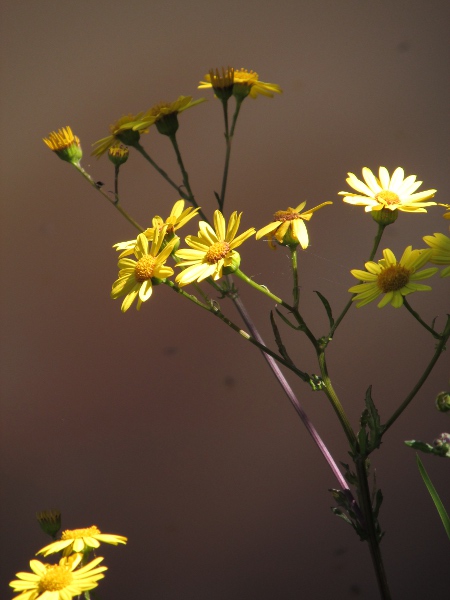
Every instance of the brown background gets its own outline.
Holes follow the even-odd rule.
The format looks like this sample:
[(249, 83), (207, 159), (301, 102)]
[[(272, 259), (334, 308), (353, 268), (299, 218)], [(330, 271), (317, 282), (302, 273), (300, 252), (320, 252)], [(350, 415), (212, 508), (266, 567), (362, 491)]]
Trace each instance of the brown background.
[[(378, 598), (367, 547), (329, 511), (332, 501), (327, 489), (337, 484), (256, 350), (211, 317), (161, 286), (139, 314), (133, 309), (124, 315), (108, 295), (117, 273), (113, 244), (133, 237), (134, 231), (70, 166), (57, 159), (42, 143), (42, 136), (69, 123), (83, 143), (85, 168), (111, 190), (114, 176), (109, 161), (89, 158), (90, 144), (108, 133), (108, 125), (123, 114), (143, 110), (162, 100), (173, 101), (180, 95), (208, 96), (208, 102), (181, 115), (179, 139), (196, 195), (208, 215), (215, 209), (212, 191), (220, 186), (224, 147), (220, 103), (195, 88), (209, 68), (228, 64), (257, 70), (262, 80), (281, 84), (284, 95), (245, 101), (236, 134), (225, 214), (242, 209), (244, 228), (265, 226), (274, 211), (308, 200), (309, 207), (330, 199), (336, 203), (315, 215), (310, 225), (311, 247), (300, 255), (303, 310), (318, 335), (326, 329), (326, 318), (313, 290), (320, 289), (338, 313), (347, 300), (352, 268), (361, 268), (369, 253), (376, 226), (360, 207), (345, 206), (336, 193), (345, 188), (346, 171), (402, 166), (425, 182), (422, 189), (437, 188), (439, 201), (449, 203), (449, 86), (448, 1), (204, 1), (20, 1), (4, 2), (2, 10), (2, 357), (2, 536), (1, 597), (9, 596), (5, 586), (47, 540), (35, 523), (36, 510), (59, 507), (65, 529), (96, 524), (103, 530), (129, 536), (128, 547), (102, 547), (110, 570), (99, 589), (103, 599), (266, 600)], [(448, 387), (448, 354), (444, 356), (406, 415), (393, 427), (374, 460), (385, 500), (380, 521), (387, 533), (382, 546), (394, 598), (445, 597), (448, 591), (448, 540), (416, 469), (414, 454), (402, 441), (413, 438), (430, 441), (449, 424), (432, 406), (436, 393)], [(330, 366), (338, 392), (355, 428), (367, 385), (374, 384), (374, 398), (385, 421), (405, 396), (433, 352), (434, 343), (405, 310), (372, 306), (350, 312), (330, 347)], [(166, 216), (177, 197), (140, 156), (132, 154), (121, 179), (122, 202), (138, 221), (150, 226), (152, 215)], [(242, 248), (242, 270), (284, 297), (290, 298), (289, 264), (283, 249), (271, 254), (264, 243), (250, 240)], [(400, 255), (407, 244), (423, 248), (422, 235), (448, 231), (439, 207), (425, 215), (403, 215), (387, 230), (383, 245)], [(345, 441), (326, 398), (287, 376), (337, 459), (347, 460)], [(428, 320), (447, 311), (449, 279), (433, 279), (433, 294), (415, 294), (410, 302)], [(175, 177), (179, 177), (168, 141), (154, 130), (142, 139), (147, 150)], [(272, 302), (243, 287), (242, 294), (265, 338), (271, 340), (268, 315)], [(445, 503), (450, 506), (448, 461), (423, 457)], [(286, 333), (286, 342), (302, 370), (317, 371), (312, 354), (302, 338)], [(238, 321), (231, 307), (223, 302), (221, 308)]]

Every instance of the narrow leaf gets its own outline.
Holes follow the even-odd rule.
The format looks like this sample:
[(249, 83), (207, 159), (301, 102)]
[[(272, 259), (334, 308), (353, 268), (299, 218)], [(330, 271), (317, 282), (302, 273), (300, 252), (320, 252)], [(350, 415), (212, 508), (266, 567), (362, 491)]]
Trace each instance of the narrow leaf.
[(333, 327), (334, 323), (334, 320), (332, 314), (332, 310), (330, 305), (328, 301), (319, 291), (315, 290), (314, 291), (322, 302), (327, 314), (329, 321), (330, 327)]
[(417, 453), (416, 455), (416, 459), (420, 473), (431, 497), (435, 505), (443, 524), (448, 537), (450, 538), (450, 519), (448, 514), (439, 496), (426, 471)]

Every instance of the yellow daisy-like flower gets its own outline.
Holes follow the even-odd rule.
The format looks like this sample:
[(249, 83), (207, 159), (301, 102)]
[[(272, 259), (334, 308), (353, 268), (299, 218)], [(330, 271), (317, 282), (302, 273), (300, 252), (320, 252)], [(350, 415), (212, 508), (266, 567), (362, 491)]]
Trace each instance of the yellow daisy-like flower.
[(399, 166), (390, 177), (388, 170), (384, 167), (379, 167), (379, 178), (375, 176), (369, 168), (363, 167), (362, 172), (365, 183), (357, 178), (353, 173), (348, 173), (347, 183), (360, 194), (356, 194), (342, 191), (338, 194), (344, 196), (344, 202), (356, 205), (364, 205), (367, 212), (385, 209), (392, 211), (398, 210), (406, 212), (427, 212), (424, 207), (437, 204), (434, 202), (423, 202), (435, 196), (436, 190), (432, 189), (417, 193), (413, 193), (421, 186), (422, 182), (416, 180), (416, 175), (410, 175), (404, 179), (404, 170)]
[(294, 208), (289, 207), (286, 211), (277, 211), (273, 216), (273, 221), (261, 229), (256, 234), (256, 239), (258, 240), (265, 235), (268, 235), (269, 248), (276, 249), (276, 246), (273, 240), (274, 238), (282, 245), (301, 245), (304, 250), (309, 246), (309, 239), (307, 229), (304, 221), (309, 221), (315, 211), (328, 204), (333, 204), (329, 201), (325, 202), (313, 208), (301, 213), (306, 204), (306, 200)]
[(63, 531), (60, 540), (53, 542), (36, 553), (41, 554), (46, 557), (50, 554), (63, 551), (63, 556), (68, 556), (73, 553), (87, 552), (95, 548), (99, 547), (101, 542), (116, 545), (120, 543), (124, 544), (127, 542), (127, 538), (123, 536), (112, 534), (104, 534), (94, 525), (88, 528)]
[(193, 100), (191, 96), (181, 96), (175, 101), (170, 103), (166, 102), (161, 102), (155, 105), (147, 111), (147, 122), (144, 118), (143, 123), (144, 126), (151, 126), (154, 122), (159, 132), (166, 135), (171, 135), (175, 133), (178, 128), (178, 120), (177, 115), (182, 112), (207, 100), (204, 98)]
[(143, 302), (147, 301), (152, 295), (152, 278), (164, 279), (174, 274), (173, 269), (164, 264), (172, 252), (175, 245), (178, 241), (178, 237), (174, 237), (161, 251), (161, 246), (164, 240), (167, 228), (163, 227), (161, 231), (155, 229), (150, 251), (148, 238), (143, 234), (138, 235), (134, 251), (137, 261), (127, 258), (121, 258), (118, 263), (119, 271), (119, 277), (112, 286), (111, 296), (114, 300), (125, 295), (121, 308), (122, 312), (126, 312), (138, 296), (137, 311)]
[(240, 94), (244, 96), (249, 95), (254, 99), (259, 94), (269, 97), (273, 97), (274, 93), (283, 93), (279, 85), (260, 81), (257, 73), (253, 71), (249, 71), (245, 69), (233, 69), (228, 67), (227, 71), (222, 70), (222, 76), (219, 75), (217, 68), (215, 73), (211, 70), (205, 77), (205, 81), (200, 81), (199, 89), (208, 88), (216, 89), (221, 87), (233, 77), (232, 82), (234, 85), (234, 93)]
[(176, 252), (176, 257), (182, 260), (176, 266), (188, 267), (176, 276), (176, 281), (180, 287), (196, 281), (200, 282), (210, 276), (215, 280), (221, 278), (224, 270), (235, 271), (240, 265), (240, 256), (234, 249), (255, 233), (255, 229), (251, 228), (235, 238), (242, 215), (234, 211), (229, 220), (228, 226), (226, 229), (225, 219), (220, 211), (216, 210), (214, 214), (214, 229), (205, 221), (200, 221), (198, 236), (187, 236), (185, 241), (192, 249), (181, 249)]
[(148, 133), (150, 125), (154, 122), (147, 111), (136, 114), (137, 115), (130, 114), (123, 116), (110, 126), (111, 135), (101, 139), (93, 144), (94, 149), (91, 155), (99, 157), (103, 154), (110, 148), (121, 142), (126, 145), (131, 146), (139, 140), (141, 134)]
[(79, 162), (82, 157), (82, 151), (79, 138), (73, 134), (71, 128), (69, 126), (59, 129), (56, 133), (56, 131), (51, 132), (47, 138), (43, 138), (44, 143), (62, 159), (73, 164), (79, 165)]
[[(180, 198), (174, 205), (169, 216), (165, 221), (159, 216), (155, 216), (152, 221), (153, 227), (148, 229), (143, 232), (149, 241), (153, 241), (154, 232), (155, 228), (161, 230), (166, 225), (166, 234), (170, 239), (175, 233), (179, 229), (192, 219), (197, 214), (201, 207), (196, 208), (190, 207), (184, 210), (185, 201)], [(122, 251), (119, 258), (133, 254), (136, 244), (136, 239), (134, 239), (129, 241), (115, 244), (113, 247), (118, 251)]]
[(368, 262), (364, 264), (367, 271), (357, 270), (351, 270), (352, 275), (361, 281), (366, 282), (351, 287), (348, 291), (356, 295), (351, 299), (356, 302), (358, 308), (376, 299), (380, 294), (385, 293), (384, 298), (377, 304), (380, 309), (389, 303), (396, 308), (402, 306), (404, 296), (416, 291), (426, 291), (431, 290), (430, 286), (420, 284), (416, 282), (434, 275), (438, 269), (430, 268), (417, 272), (418, 269), (428, 262), (432, 254), (432, 250), (412, 250), (412, 246), (407, 246), (399, 262), (392, 251), (388, 249), (383, 250), (383, 258), (377, 262)]
[(82, 567), (77, 569), (82, 559), (82, 555), (78, 554), (68, 558), (62, 558), (58, 564), (53, 565), (45, 564), (37, 560), (30, 560), (30, 566), (33, 573), (20, 572), (15, 575), (20, 579), (12, 581), (9, 585), (20, 595), (15, 596), (14, 600), (69, 600), (97, 587), (100, 579), (104, 578), (103, 572), (108, 568), (103, 566), (97, 566), (104, 558), (99, 557)]
[(432, 250), (432, 255), (428, 262), (440, 265), (449, 265), (449, 266), (442, 270), (440, 274), (441, 277), (445, 277), (450, 276), (450, 238), (442, 233), (436, 233), (432, 236), (425, 236), (423, 239)]

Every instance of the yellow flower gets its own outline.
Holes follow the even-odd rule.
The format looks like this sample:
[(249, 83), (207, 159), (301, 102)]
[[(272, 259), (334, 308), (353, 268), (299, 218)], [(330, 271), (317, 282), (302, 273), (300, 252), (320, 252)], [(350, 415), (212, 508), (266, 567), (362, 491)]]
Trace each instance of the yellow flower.
[(81, 553), (68, 558), (62, 558), (58, 564), (53, 565), (45, 564), (37, 560), (30, 560), (30, 566), (33, 573), (20, 572), (15, 575), (20, 579), (13, 581), (9, 584), (19, 596), (15, 596), (14, 600), (69, 600), (97, 587), (100, 579), (104, 578), (103, 573), (108, 567), (96, 567), (104, 559), (100, 556), (78, 570), (77, 568), (83, 558)]
[(365, 183), (357, 178), (353, 173), (348, 173), (347, 183), (360, 194), (339, 191), (339, 195), (343, 195), (345, 202), (356, 205), (364, 205), (367, 212), (385, 209), (392, 211), (398, 210), (408, 212), (427, 212), (424, 207), (437, 204), (434, 202), (423, 202), (435, 196), (436, 190), (432, 189), (417, 193), (413, 193), (421, 186), (422, 182), (416, 180), (416, 175), (410, 175), (404, 179), (404, 171), (400, 166), (396, 169), (391, 178), (386, 167), (379, 167), (379, 178), (375, 177), (370, 169), (364, 167), (362, 172)]
[(120, 543), (126, 544), (127, 538), (123, 536), (112, 534), (103, 534), (95, 525), (87, 528), (63, 531), (60, 540), (53, 542), (36, 553), (41, 554), (46, 557), (50, 554), (63, 550), (63, 556), (68, 556), (73, 553), (77, 553), (89, 551), (100, 546), (100, 542), (116, 545)]
[[(185, 201), (180, 198), (174, 205), (169, 216), (165, 221), (159, 216), (155, 216), (152, 221), (153, 227), (148, 229), (143, 232), (149, 241), (153, 241), (154, 231), (156, 227), (160, 231), (166, 224), (166, 237), (172, 238), (176, 231), (182, 227), (197, 214), (201, 207), (196, 208), (190, 207), (184, 210)], [(136, 239), (134, 239), (129, 241), (115, 244), (113, 247), (118, 251), (122, 250), (122, 252), (119, 256), (119, 258), (133, 254), (136, 244)]]
[(301, 245), (304, 250), (309, 246), (309, 239), (307, 229), (304, 221), (309, 221), (315, 211), (328, 204), (332, 204), (332, 202), (328, 201), (317, 206), (302, 213), (301, 212), (306, 205), (306, 201), (297, 206), (295, 209), (290, 207), (285, 211), (277, 211), (273, 216), (273, 221), (269, 224), (261, 229), (256, 234), (257, 241), (266, 234), (268, 235), (269, 248), (276, 249), (273, 237), (282, 245)]
[[(425, 236), (423, 239), (432, 250), (432, 255), (428, 262), (440, 265), (450, 265), (450, 238), (442, 233), (435, 233), (434, 236)], [(441, 271), (440, 276), (445, 277), (450, 276), (450, 266), (449, 266)]]
[(229, 67), (225, 72), (222, 68), (222, 76), (220, 76), (217, 69), (215, 73), (211, 70), (205, 77), (205, 81), (200, 81), (199, 89), (208, 88), (219, 89), (225, 87), (225, 84), (231, 79), (231, 75), (233, 76), (234, 90), (235, 94), (244, 96), (249, 95), (254, 99), (259, 94), (269, 97), (273, 97), (273, 92), (278, 93), (283, 93), (279, 85), (260, 81), (257, 73), (253, 71), (249, 71), (245, 69), (236, 70)]
[(448, 211), (444, 213), (443, 217), (446, 219), (450, 219), (450, 204), (444, 204), (438, 203), (439, 206), (442, 206), (446, 208), (447, 210)]
[(430, 268), (417, 272), (429, 259), (432, 254), (432, 250), (412, 250), (412, 246), (407, 246), (399, 262), (392, 251), (388, 249), (383, 250), (384, 258), (376, 262), (365, 262), (366, 271), (358, 270), (351, 270), (352, 275), (359, 280), (368, 283), (361, 283), (352, 287), (348, 291), (356, 295), (351, 299), (357, 302), (358, 308), (376, 299), (380, 294), (385, 293), (384, 298), (379, 302), (378, 307), (382, 307), (389, 303), (396, 308), (403, 305), (403, 297), (415, 291), (428, 291), (432, 287), (416, 283), (416, 281), (428, 278), (436, 273), (437, 268)]
[(120, 142), (126, 145), (132, 145), (139, 141), (140, 134), (148, 133), (148, 128), (153, 122), (147, 112), (142, 112), (135, 115), (131, 114), (123, 116), (110, 126), (111, 135), (101, 139), (93, 144), (94, 148), (92, 155), (99, 157), (111, 147), (116, 145)]
[(147, 122), (144, 118), (143, 123), (144, 126), (151, 126), (154, 122), (159, 132), (165, 135), (172, 135), (178, 130), (178, 119), (177, 115), (185, 110), (205, 101), (207, 99), (203, 98), (193, 100), (191, 96), (180, 96), (177, 100), (171, 103), (165, 102), (161, 102), (155, 105), (147, 111)]
[(56, 132), (54, 131), (49, 134), (48, 138), (43, 138), (44, 143), (62, 159), (73, 164), (78, 165), (82, 157), (82, 152), (79, 138), (73, 134), (71, 128), (68, 126), (60, 129)]
[(188, 267), (176, 276), (176, 282), (181, 286), (197, 281), (199, 282), (209, 277), (215, 280), (221, 278), (224, 270), (234, 271), (239, 267), (240, 257), (234, 249), (255, 233), (255, 229), (251, 228), (236, 237), (242, 214), (238, 215), (236, 211), (231, 214), (227, 229), (225, 225), (225, 219), (220, 211), (216, 210), (214, 214), (214, 229), (204, 221), (200, 221), (198, 237), (188, 235), (185, 240), (191, 249), (181, 249), (176, 252), (176, 257), (182, 260), (176, 266)]
[(147, 301), (152, 295), (152, 278), (164, 279), (173, 275), (173, 269), (164, 264), (170, 255), (179, 238), (175, 237), (160, 251), (166, 232), (167, 227), (163, 227), (161, 231), (155, 230), (150, 252), (148, 248), (149, 242), (144, 234), (139, 234), (134, 251), (137, 261), (127, 258), (120, 259), (118, 263), (119, 271), (119, 277), (112, 286), (111, 297), (114, 299), (126, 295), (121, 307), (122, 312), (126, 312), (138, 296), (137, 311), (143, 302)]

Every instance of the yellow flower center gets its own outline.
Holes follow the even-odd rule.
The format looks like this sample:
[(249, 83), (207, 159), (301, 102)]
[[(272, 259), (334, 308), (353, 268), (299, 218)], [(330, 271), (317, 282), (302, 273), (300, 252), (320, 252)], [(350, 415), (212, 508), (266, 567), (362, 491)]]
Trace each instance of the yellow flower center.
[(218, 262), (219, 260), (224, 258), (228, 254), (230, 250), (230, 243), (223, 241), (221, 242), (217, 242), (212, 245), (208, 250), (205, 256), (206, 260), (209, 264), (213, 264)]
[(141, 282), (149, 279), (152, 277), (154, 269), (156, 263), (156, 259), (152, 256), (148, 255), (145, 255), (137, 261), (135, 268), (135, 277), (138, 282)]
[(97, 535), (101, 533), (99, 529), (95, 526), (90, 526), (92, 527), (72, 530), (64, 530), (61, 536), (61, 540), (75, 539), (80, 538), (87, 537), (91, 537)]
[(59, 591), (69, 586), (73, 580), (73, 576), (69, 569), (65, 566), (55, 565), (47, 566), (47, 571), (41, 578), (39, 582), (38, 589), (39, 593)]
[(377, 279), (377, 286), (385, 293), (392, 291), (397, 291), (403, 288), (409, 281), (410, 271), (401, 265), (392, 265), (382, 270)]
[(234, 82), (241, 84), (254, 85), (255, 82), (258, 81), (258, 77), (259, 77), (257, 73), (253, 71), (249, 71), (245, 69), (234, 70)]
[(395, 193), (391, 191), (383, 190), (376, 195), (375, 198), (379, 203), (385, 206), (389, 206), (401, 204), (399, 196)]
[(293, 211), (293, 209), (289, 209), (291, 210), (283, 211), (277, 211), (273, 216), (274, 221), (279, 221), (281, 222), (290, 221), (301, 218), (299, 214)]

